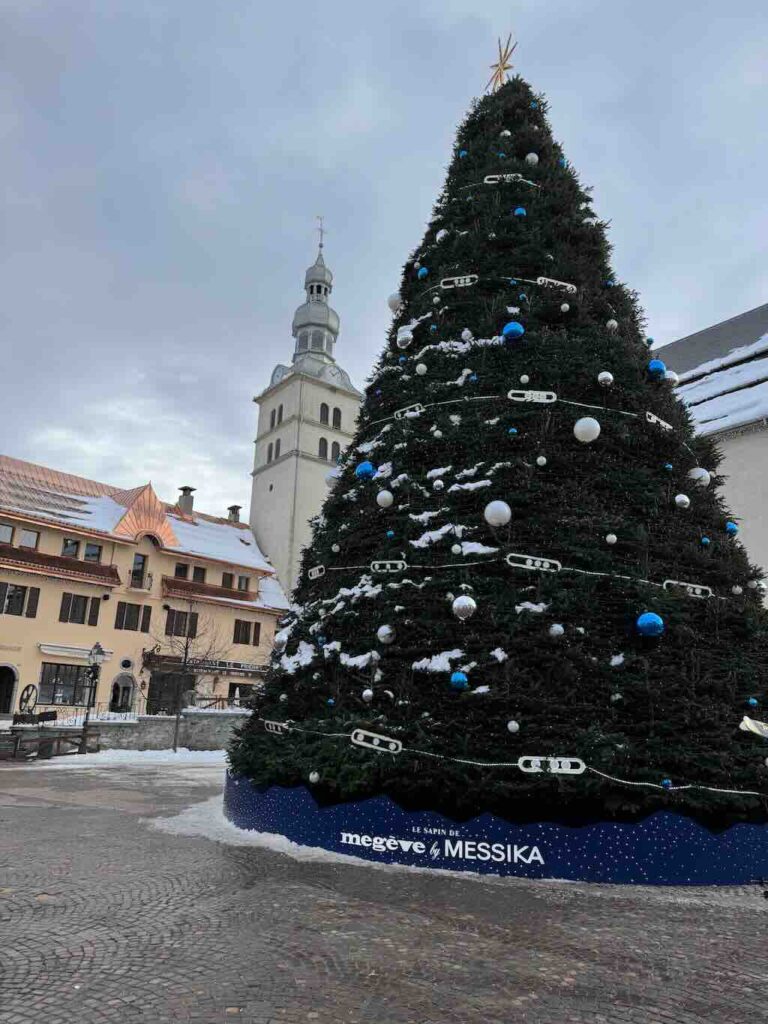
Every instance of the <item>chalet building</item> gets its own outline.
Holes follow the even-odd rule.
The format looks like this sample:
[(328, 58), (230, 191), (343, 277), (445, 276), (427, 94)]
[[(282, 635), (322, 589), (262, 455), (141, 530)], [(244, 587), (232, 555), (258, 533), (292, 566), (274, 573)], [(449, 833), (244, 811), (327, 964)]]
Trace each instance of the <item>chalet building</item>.
[(713, 437), (724, 456), (720, 471), (726, 476), (725, 496), (741, 525), (741, 537), (753, 562), (768, 569), (768, 303), (659, 348), (654, 353), (679, 375), (678, 394), (687, 405), (699, 433)]
[[(273, 568), (260, 551), (250, 527), (239, 521), (239, 506), (232, 506), (226, 519), (203, 514), (193, 508), (193, 487), (183, 487), (177, 505), (163, 504), (149, 484), (126, 490), (0, 455), (0, 715), (18, 711), (21, 694), (29, 686), (36, 687), (37, 710), (83, 709), (90, 701), (101, 711), (170, 711), (181, 689), (230, 699), (238, 690), (243, 698), (262, 676), (278, 620), (288, 606)], [(97, 641), (106, 652), (96, 694), (92, 692), (87, 656)]]

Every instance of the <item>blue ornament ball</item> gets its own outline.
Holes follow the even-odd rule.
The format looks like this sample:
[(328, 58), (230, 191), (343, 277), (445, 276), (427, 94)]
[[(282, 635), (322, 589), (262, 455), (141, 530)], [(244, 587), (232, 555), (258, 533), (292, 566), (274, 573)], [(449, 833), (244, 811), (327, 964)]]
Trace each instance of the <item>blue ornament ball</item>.
[(527, 301), (527, 295), (524, 293), (520, 293), (518, 296), (518, 301)]
[(376, 397), (381, 397), (382, 393), (381, 389), (376, 389), (374, 393)]
[(651, 612), (644, 612), (636, 619), (636, 627), (639, 634), (645, 637), (656, 637), (660, 636), (664, 633), (665, 627), (664, 621), (658, 614)]
[(401, 365), (406, 363), (407, 362), (407, 358), (405, 355), (401, 355), (398, 361)]
[(534, 100), (530, 103), (531, 110), (532, 109), (538, 109), (538, 102)]
[(370, 479), (376, 474), (376, 467), (369, 461), (360, 462), (355, 469), (355, 476), (359, 479)]
[(522, 324), (516, 321), (510, 321), (502, 328), (502, 334), (506, 339), (511, 340), (517, 339), (523, 336), (525, 332), (525, 329)]
[(387, 530), (386, 535), (388, 539), (390, 539), (394, 538), (395, 534), (394, 530), (389, 529), (391, 530)]
[(566, 160), (563, 156), (558, 159), (558, 165), (563, 168), (566, 166)]
[(503, 152), (498, 152), (497, 156), (501, 159), (505, 159), (506, 158), (506, 154)]
[(710, 546), (711, 542), (710, 538), (706, 536), (702, 536), (700, 542), (701, 545), (705, 547)]
[(418, 269), (417, 275), (418, 279), (423, 279), (427, 277), (429, 273), (429, 269), (423, 266)]
[(454, 689), (461, 690), (467, 689), (469, 684), (467, 675), (463, 672), (459, 671), (454, 671), (450, 678), (450, 684)]
[(727, 534), (731, 536), (735, 536), (739, 531), (739, 527), (735, 522), (731, 521), (727, 521), (725, 525), (725, 530)]
[(666, 463), (664, 467), (666, 471), (672, 471), (674, 467), (673, 468), (673, 464), (669, 463)]
[(748, 706), (753, 707), (753, 708), (758, 706), (758, 701), (755, 697), (750, 697), (747, 701)]
[(666, 365), (661, 359), (653, 359), (648, 362), (648, 375), (654, 379), (658, 379), (662, 378), (666, 372)]
[(468, 151), (465, 149), (461, 149), (458, 154), (459, 158), (464, 158), (468, 155)]
[(326, 702), (328, 706), (334, 706), (335, 704), (335, 699), (333, 698), (328, 698)]
[(527, 212), (525, 208), (519, 205), (514, 211), (514, 217), (527, 217)]
[(507, 432), (509, 436), (514, 436), (518, 434), (518, 432), (517, 428), (511, 427), (509, 427)]
[(668, 778), (664, 778), (661, 783), (662, 787), (666, 789), (670, 789), (672, 787), (672, 783), (671, 779)]
[(469, 380), (472, 384), (473, 383), (477, 382), (478, 378), (477, 373), (473, 373), (469, 376)]
[(430, 327), (430, 332), (432, 333), (436, 333), (438, 329), (436, 324), (432, 324)]

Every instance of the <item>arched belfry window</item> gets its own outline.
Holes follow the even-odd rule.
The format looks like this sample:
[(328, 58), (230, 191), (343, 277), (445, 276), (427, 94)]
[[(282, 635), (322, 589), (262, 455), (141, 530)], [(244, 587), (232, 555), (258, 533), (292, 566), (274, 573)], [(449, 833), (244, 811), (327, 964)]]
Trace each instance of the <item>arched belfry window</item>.
[(278, 424), (282, 422), (283, 420), (283, 404), (280, 404), (278, 408), (277, 418), (277, 422)]
[(298, 352), (307, 351), (308, 345), (309, 332), (305, 331), (301, 331), (299, 335), (298, 342)]
[(281, 443), (280, 439), (277, 439), (275, 443), (275, 459), (279, 458), (280, 454), (280, 449)]
[(273, 443), (269, 443), (267, 451), (267, 463), (271, 462), (273, 458)]
[(321, 403), (320, 408), (320, 422), (323, 424), (329, 424), (329, 406), (325, 403)]
[(333, 442), (331, 449), (331, 455), (332, 461), (337, 462), (340, 456), (341, 451), (339, 442)]
[(318, 454), (320, 458), (324, 459), (328, 459), (328, 442), (326, 438), (322, 437), (319, 440)]
[(276, 422), (276, 410), (272, 409), (270, 416), (270, 429), (274, 429)]
[(337, 429), (341, 429), (342, 418), (341, 409), (338, 407), (334, 407), (333, 412), (333, 427)]

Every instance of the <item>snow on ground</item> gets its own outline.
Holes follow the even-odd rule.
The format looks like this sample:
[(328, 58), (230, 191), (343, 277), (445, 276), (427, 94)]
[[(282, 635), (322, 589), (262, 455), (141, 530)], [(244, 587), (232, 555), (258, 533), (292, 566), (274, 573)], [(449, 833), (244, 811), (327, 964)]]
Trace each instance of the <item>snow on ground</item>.
[(226, 750), (195, 751), (181, 747), (175, 753), (172, 749), (158, 750), (106, 750), (98, 753), (57, 757), (50, 760), (37, 762), (35, 767), (58, 768), (87, 768), (134, 764), (153, 765), (167, 764), (176, 765), (206, 765), (226, 767)]

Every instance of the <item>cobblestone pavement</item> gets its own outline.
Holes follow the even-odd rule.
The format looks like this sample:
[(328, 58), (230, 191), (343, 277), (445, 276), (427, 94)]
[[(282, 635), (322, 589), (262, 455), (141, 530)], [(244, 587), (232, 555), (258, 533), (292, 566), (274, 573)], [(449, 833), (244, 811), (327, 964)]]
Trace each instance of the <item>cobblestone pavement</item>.
[(485, 881), (294, 860), (280, 854), (156, 831), (143, 819), (172, 814), (221, 790), (221, 770), (201, 767), (116, 767), (87, 770), (29, 767), (0, 769), (0, 1020), (5, 1024), (55, 1024), (199, 1022), (429, 1024), (682, 1024), (768, 1022), (768, 903), (759, 888), (664, 890), (518, 881)]

